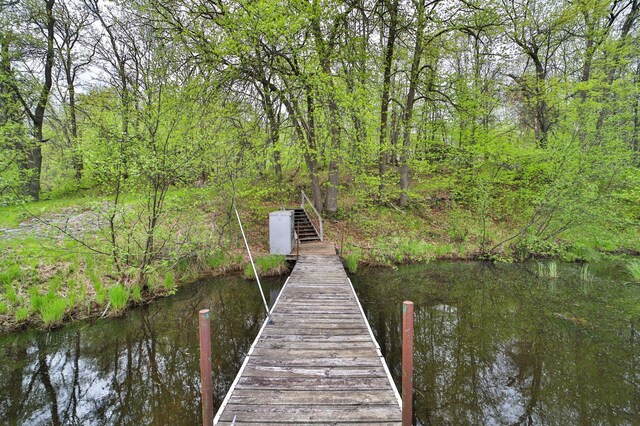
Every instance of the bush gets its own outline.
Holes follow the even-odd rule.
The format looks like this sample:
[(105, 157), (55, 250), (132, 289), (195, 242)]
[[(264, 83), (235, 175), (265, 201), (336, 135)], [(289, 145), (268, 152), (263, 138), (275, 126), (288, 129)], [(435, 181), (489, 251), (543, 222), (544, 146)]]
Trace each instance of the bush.
[(130, 293), (129, 289), (124, 286), (120, 284), (112, 287), (109, 290), (109, 300), (111, 305), (114, 310), (119, 311), (125, 308), (128, 302)]

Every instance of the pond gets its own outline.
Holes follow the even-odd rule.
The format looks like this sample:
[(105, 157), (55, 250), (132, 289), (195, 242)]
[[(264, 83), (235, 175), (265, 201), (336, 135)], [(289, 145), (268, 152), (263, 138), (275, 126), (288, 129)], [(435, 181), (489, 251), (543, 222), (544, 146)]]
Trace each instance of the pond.
[[(85, 322), (70, 325), (52, 332), (26, 332), (0, 336), (0, 425), (96, 425), (129, 424), (144, 425), (193, 425), (201, 422), (198, 327), (198, 309), (211, 308), (212, 350), (215, 406), (220, 405), (264, 319), (264, 306), (255, 282), (247, 281), (239, 277), (225, 277), (197, 283), (184, 288), (175, 295), (132, 310), (120, 318), (99, 320), (92, 324)], [(262, 279), (267, 299), (274, 303), (285, 278)]]
[(474, 262), (440, 262), (422, 266), (401, 267), (396, 271), (384, 269), (365, 270), (351, 277), (365, 312), (399, 389), (401, 373), (401, 309), (403, 299), (415, 302), (414, 347), (414, 409), (418, 424), (552, 424), (640, 424), (640, 286), (626, 282), (629, 278), (620, 264), (613, 262), (584, 268), (579, 265), (558, 265), (557, 278), (548, 278), (548, 264), (497, 265)]
[[(545, 275), (547, 264), (494, 265), (475, 262), (434, 262), (427, 265), (384, 269), (363, 269), (351, 278), (398, 386), (400, 377), (401, 301), (415, 301), (415, 413), (418, 424), (640, 424), (640, 286), (631, 283), (618, 262), (590, 265), (588, 272), (577, 265), (559, 265), (556, 280)], [(191, 425), (200, 423), (200, 392), (197, 311), (205, 307), (212, 310), (212, 349), (215, 407), (221, 403), (263, 321), (263, 305), (255, 283), (231, 276), (196, 283), (183, 289), (176, 295), (130, 311), (120, 318), (77, 323), (52, 332), (33, 331), (0, 336), (0, 424), (19, 425), (88, 425), (119, 424)], [(263, 281), (269, 301), (274, 303), (285, 277)]]

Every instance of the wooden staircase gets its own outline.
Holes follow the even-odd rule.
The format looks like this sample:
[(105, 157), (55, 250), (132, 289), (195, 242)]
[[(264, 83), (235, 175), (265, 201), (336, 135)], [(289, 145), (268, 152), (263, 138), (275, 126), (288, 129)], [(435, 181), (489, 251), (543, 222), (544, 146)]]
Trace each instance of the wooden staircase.
[(308, 242), (321, 241), (320, 236), (316, 228), (309, 217), (306, 211), (302, 208), (295, 208), (294, 211), (294, 227), (296, 232), (298, 236), (298, 240), (302, 243)]

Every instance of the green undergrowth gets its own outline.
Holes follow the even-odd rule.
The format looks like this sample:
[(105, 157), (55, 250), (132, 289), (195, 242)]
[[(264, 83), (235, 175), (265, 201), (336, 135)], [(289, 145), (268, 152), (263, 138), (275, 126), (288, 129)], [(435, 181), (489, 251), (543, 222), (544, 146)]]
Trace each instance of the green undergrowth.
[[(284, 255), (267, 255), (265, 256), (259, 256), (254, 259), (256, 270), (259, 276), (272, 276), (281, 275), (288, 271), (288, 266)], [(254, 274), (253, 267), (250, 262), (245, 266), (243, 274), (246, 279), (255, 279)]]
[[(41, 237), (27, 233), (11, 238), (0, 238), (0, 326), (4, 331), (27, 326), (54, 326), (68, 320), (122, 313), (127, 308), (163, 296), (175, 293), (180, 286), (205, 277), (228, 273), (242, 273), (247, 279), (253, 279), (253, 273), (235, 217), (229, 210), (229, 196), (206, 188), (175, 190), (167, 193), (167, 212), (160, 222), (156, 242), (161, 249), (152, 263), (142, 269), (133, 244), (129, 245), (130, 251), (124, 249), (129, 241), (142, 241), (144, 234), (138, 215), (141, 201), (132, 196), (127, 197), (119, 214), (126, 233), (118, 242), (121, 265), (114, 262), (108, 236), (103, 228), (90, 233), (81, 242), (65, 237)], [(401, 209), (391, 202), (370, 202), (344, 191), (338, 211), (324, 218), (325, 239), (336, 244), (349, 272), (354, 273), (363, 265), (395, 265), (409, 263), (424, 263), (437, 259), (488, 259), (500, 261), (514, 261), (537, 258), (543, 266), (539, 273), (549, 277), (558, 273), (550, 268), (550, 261), (596, 262), (613, 253), (636, 253), (640, 247), (640, 226), (631, 220), (571, 228), (550, 238), (536, 237), (534, 232), (525, 232), (513, 239), (526, 221), (526, 216), (515, 211), (483, 216), (475, 207), (454, 201), (444, 184), (422, 187), (423, 193), (412, 194), (410, 206)], [(269, 188), (257, 184), (237, 193), (235, 198), (260, 277), (287, 273), (288, 267), (285, 256), (269, 256), (268, 212), (298, 205), (300, 183)], [(0, 228), (13, 227), (27, 218), (24, 211), (40, 211), (44, 216), (71, 208), (81, 211), (108, 201), (108, 196), (97, 201), (84, 198), (74, 198), (46, 201), (20, 206), (0, 208)], [(640, 263), (629, 263), (627, 271), (631, 281), (640, 282)], [(588, 283), (592, 274), (586, 269), (584, 281)]]

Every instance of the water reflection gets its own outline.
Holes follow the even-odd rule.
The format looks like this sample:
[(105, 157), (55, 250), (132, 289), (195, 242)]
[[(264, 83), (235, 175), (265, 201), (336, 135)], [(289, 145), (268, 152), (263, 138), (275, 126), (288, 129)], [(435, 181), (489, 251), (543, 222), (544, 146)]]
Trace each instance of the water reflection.
[(488, 265), (477, 263), (437, 263), (422, 267), (406, 267), (394, 272), (385, 270), (364, 271), (352, 279), (398, 386), (401, 375), (401, 305), (403, 300), (413, 300), (415, 304), (415, 415), (419, 424), (640, 424), (640, 351), (638, 331), (640, 288), (623, 282), (605, 265), (595, 269), (597, 277), (587, 289), (580, 279), (578, 266), (563, 264), (559, 280), (538, 278), (532, 265)]
[[(223, 278), (211, 283), (196, 284), (173, 297), (133, 311), (120, 319), (98, 321), (94, 325), (76, 324), (51, 333), (35, 332), (7, 335), (0, 339), (0, 424), (17, 425), (49, 425), (155, 424), (190, 425), (200, 422), (200, 391), (197, 310), (210, 307), (212, 314), (212, 354), (214, 385), (214, 404), (220, 404), (232, 382), (264, 318), (264, 308), (255, 284), (234, 278)], [(266, 280), (264, 284), (272, 299), (277, 296), (282, 280)]]

